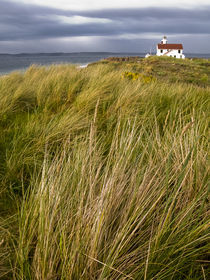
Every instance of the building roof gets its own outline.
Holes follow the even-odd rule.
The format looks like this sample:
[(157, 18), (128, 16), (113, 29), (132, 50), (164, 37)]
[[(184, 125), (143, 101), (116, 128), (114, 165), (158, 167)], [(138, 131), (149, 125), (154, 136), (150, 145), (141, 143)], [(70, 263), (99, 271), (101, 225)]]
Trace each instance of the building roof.
[(183, 49), (183, 45), (181, 44), (158, 44), (158, 49), (174, 49), (178, 50), (179, 49)]

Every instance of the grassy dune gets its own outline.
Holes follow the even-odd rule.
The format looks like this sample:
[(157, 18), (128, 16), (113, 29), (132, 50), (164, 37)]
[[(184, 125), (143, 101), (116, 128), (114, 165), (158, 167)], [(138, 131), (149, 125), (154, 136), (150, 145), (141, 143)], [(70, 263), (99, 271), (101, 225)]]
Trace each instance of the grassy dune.
[[(127, 279), (147, 280), (178, 279), (207, 279), (208, 272), (209, 228), (208, 197), (208, 165), (207, 161), (208, 145), (209, 67), (210, 63), (206, 60), (181, 62), (173, 59), (152, 58), (138, 63), (127, 63), (108, 61), (93, 64), (84, 69), (66, 65), (46, 67), (31, 66), (24, 74), (16, 72), (0, 79), (0, 278), (24, 280), (35, 279), (47, 280), (54, 279), (90, 280)], [(199, 74), (190, 82), (180, 74), (184, 67), (187, 78), (195, 67)], [(133, 72), (140, 74), (136, 79), (124, 73)], [(171, 74), (177, 71), (177, 80), (171, 80)]]

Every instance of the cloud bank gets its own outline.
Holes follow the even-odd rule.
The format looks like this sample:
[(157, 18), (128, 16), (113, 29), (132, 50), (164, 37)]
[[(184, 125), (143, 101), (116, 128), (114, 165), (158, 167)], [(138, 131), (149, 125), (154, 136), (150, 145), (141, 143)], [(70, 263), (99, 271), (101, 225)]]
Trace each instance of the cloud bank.
[[(108, 51), (143, 51), (160, 40), (163, 34), (167, 34), (173, 40), (184, 42), (189, 47), (189, 51), (195, 51), (210, 52), (210, 6), (201, 7), (196, 9), (164, 8), (155, 8), (117, 9), (89, 10), (83, 11), (69, 10), (65, 10), (37, 5), (19, 3), (5, 0), (1, 0), (0, 5), (0, 52), (16, 52), (20, 46), (22, 50), (29, 51), (42, 50), (55, 51), (52, 44), (60, 49), (58, 51), (66, 51), (66, 48), (72, 51), (84, 51), (83, 47), (93, 51), (106, 50), (101, 48), (106, 47)], [(32, 48), (33, 43), (38, 45), (36, 49)], [(193, 43), (194, 49), (192, 47)]]

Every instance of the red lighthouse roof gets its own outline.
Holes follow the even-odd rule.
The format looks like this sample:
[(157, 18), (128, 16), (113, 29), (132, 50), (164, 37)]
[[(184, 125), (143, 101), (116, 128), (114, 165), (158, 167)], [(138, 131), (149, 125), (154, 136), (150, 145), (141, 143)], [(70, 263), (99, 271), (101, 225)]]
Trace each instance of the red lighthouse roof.
[(158, 44), (158, 49), (171, 49), (169, 50), (173, 49), (180, 50), (178, 49), (183, 49), (183, 45), (181, 44)]

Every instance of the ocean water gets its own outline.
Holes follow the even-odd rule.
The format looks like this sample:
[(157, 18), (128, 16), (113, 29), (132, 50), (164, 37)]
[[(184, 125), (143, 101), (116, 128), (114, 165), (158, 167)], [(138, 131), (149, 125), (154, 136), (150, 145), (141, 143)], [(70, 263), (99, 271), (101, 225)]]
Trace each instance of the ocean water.
[(63, 64), (63, 63), (68, 64), (72, 64), (85, 65), (89, 63), (101, 60), (101, 59), (113, 56), (139, 56), (144, 57), (144, 54), (140, 53), (131, 53), (133, 54), (125, 53), (104, 53), (97, 52), (93, 53), (57, 53), (23, 54), (0, 54), (0, 76), (17, 70), (23, 71), (31, 65), (34, 64), (40, 65)]
[[(33, 64), (42, 65), (60, 64), (65, 63), (84, 65), (93, 62), (98, 61), (105, 58), (115, 56), (137, 56), (144, 57), (146, 53), (121, 53), (89, 52), (84, 53), (57, 53), (23, 54), (0, 54), (0, 75), (4, 75), (16, 70), (23, 71), (31, 65)], [(210, 54), (187, 54), (186, 57), (210, 58)]]

